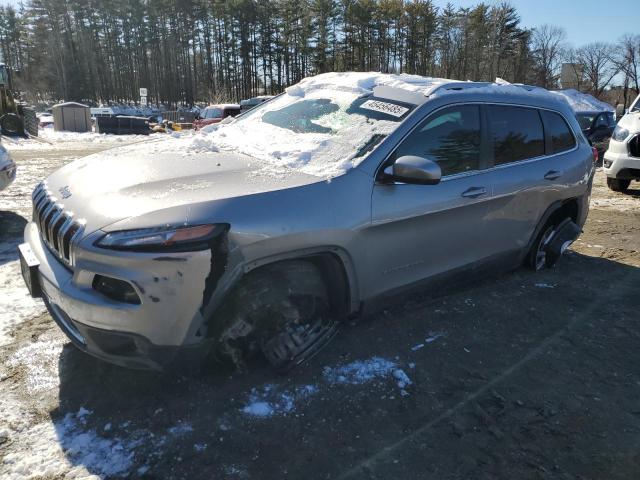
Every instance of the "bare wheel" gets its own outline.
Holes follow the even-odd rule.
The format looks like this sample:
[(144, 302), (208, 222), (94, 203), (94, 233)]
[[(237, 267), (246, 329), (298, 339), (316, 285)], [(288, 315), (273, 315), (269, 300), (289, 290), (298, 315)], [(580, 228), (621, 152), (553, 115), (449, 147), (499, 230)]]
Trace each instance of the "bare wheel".
[(548, 261), (546, 249), (553, 237), (555, 232), (555, 225), (548, 223), (543, 230), (538, 236), (528, 256), (527, 263), (528, 266), (535, 271), (540, 271), (548, 266)]
[(326, 285), (317, 267), (312, 262), (295, 260), (283, 262), (249, 273), (229, 295), (222, 306), (210, 321), (210, 330), (214, 348), (214, 357), (231, 359), (238, 368), (244, 368), (248, 360), (257, 353), (261, 352), (271, 364), (279, 369), (288, 369), (308, 359), (330, 340), (337, 330), (337, 323), (332, 314)]

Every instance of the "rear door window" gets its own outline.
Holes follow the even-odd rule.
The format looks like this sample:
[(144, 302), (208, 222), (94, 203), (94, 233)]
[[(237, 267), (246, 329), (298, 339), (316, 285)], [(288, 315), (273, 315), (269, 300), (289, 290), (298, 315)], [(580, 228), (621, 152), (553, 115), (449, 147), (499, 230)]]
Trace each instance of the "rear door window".
[(420, 125), (399, 145), (392, 158), (395, 159), (408, 154), (430, 159), (438, 163), (444, 176), (456, 174), (479, 169), (480, 163), (480, 144), (481, 140), (480, 121), (480, 109), (478, 105), (455, 105), (441, 110), (431, 115)]
[(489, 133), (493, 143), (494, 159), (494, 164), (498, 165), (520, 161), (544, 155), (544, 133), (542, 123), (538, 111), (532, 108), (491, 105), (488, 107), (489, 121)]
[(561, 115), (542, 109), (541, 114), (543, 118), (546, 131), (549, 138), (549, 154), (553, 154), (558, 153), (572, 149), (577, 144), (570, 128)]

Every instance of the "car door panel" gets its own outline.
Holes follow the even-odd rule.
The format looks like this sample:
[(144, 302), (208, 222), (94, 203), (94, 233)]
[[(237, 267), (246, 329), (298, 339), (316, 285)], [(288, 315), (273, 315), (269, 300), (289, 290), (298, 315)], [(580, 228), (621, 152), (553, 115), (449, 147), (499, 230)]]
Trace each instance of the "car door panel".
[(441, 182), (435, 185), (422, 185), (376, 182), (372, 192), (372, 223), (367, 232), (367, 269), (365, 290), (368, 296), (374, 296), (387, 290), (393, 290), (474, 262), (485, 255), (488, 249), (484, 223), (492, 196), (492, 187), (486, 174), (481, 168), (482, 137), (481, 110), (479, 105), (460, 104), (444, 108), (427, 116), (421, 124), (403, 140), (391, 156), (390, 161), (405, 155), (416, 155), (434, 160), (440, 165), (443, 175)]
[[(373, 190), (372, 203), (372, 225), (367, 233), (368, 255), (367, 290), (371, 296), (407, 285), (472, 263), (488, 254), (484, 225), (488, 214), (491, 197), (491, 186), (485, 172), (472, 175), (448, 179), (436, 185), (376, 185)], [(485, 189), (486, 193), (472, 197), (462, 195), (470, 189)]]

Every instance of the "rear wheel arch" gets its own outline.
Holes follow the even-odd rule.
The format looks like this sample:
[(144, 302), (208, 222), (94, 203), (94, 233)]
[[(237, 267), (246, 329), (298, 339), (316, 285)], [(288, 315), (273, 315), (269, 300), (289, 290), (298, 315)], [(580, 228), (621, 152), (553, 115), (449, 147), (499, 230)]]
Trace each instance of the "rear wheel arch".
[(536, 240), (546, 226), (555, 222), (556, 223), (566, 218), (570, 218), (577, 223), (581, 213), (580, 210), (580, 203), (578, 198), (572, 198), (562, 201), (558, 201), (549, 206), (538, 222), (537, 226), (532, 235), (525, 251), (528, 253)]
[(527, 265), (535, 270), (539, 269), (536, 265), (537, 261), (535, 257), (541, 241), (546, 241), (544, 237), (551, 229), (554, 229), (566, 219), (570, 219), (573, 223), (578, 223), (581, 213), (580, 198), (572, 198), (570, 199), (556, 202), (549, 207), (539, 221), (528, 244), (523, 257), (523, 262)]

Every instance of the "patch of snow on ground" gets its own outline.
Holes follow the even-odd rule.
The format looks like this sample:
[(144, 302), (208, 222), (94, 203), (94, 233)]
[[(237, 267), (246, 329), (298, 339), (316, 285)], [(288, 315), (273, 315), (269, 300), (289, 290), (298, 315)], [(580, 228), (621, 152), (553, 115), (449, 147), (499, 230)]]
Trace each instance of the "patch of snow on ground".
[(83, 478), (108, 477), (126, 475), (132, 465), (135, 448), (140, 442), (118, 438), (105, 438), (99, 435), (92, 429), (86, 427), (88, 411), (81, 409), (77, 414), (69, 413), (63, 419), (53, 422), (45, 421), (15, 435), (12, 442), (13, 448), (2, 458), (3, 478), (10, 479), (38, 478), (45, 477)]
[(286, 390), (282, 391), (276, 386), (272, 384), (268, 384), (260, 389), (256, 388), (252, 389), (246, 404), (241, 410), (246, 415), (258, 417), (285, 416), (295, 411), (297, 404), (308, 399), (318, 391), (317, 387), (313, 385), (307, 385), (299, 387), (293, 390)]
[(0, 296), (0, 346), (12, 343), (13, 339), (11, 334), (19, 324), (23, 323), (34, 317), (40, 315), (46, 311), (43, 302), (40, 300), (34, 299), (30, 296), (22, 278), (19, 262), (13, 261), (0, 266), (0, 290), (2, 293)]
[(183, 435), (187, 433), (193, 432), (193, 428), (190, 424), (186, 423), (180, 422), (179, 423), (172, 427), (171, 427), (167, 430), (169, 434), (176, 435)]
[(331, 384), (355, 384), (355, 385), (367, 383), (375, 379), (389, 376), (396, 367), (396, 363), (380, 357), (373, 357), (366, 360), (359, 360), (337, 367), (325, 367), (323, 371), (323, 375), (326, 381)]
[(406, 373), (399, 367), (397, 363), (380, 357), (373, 357), (366, 360), (359, 360), (337, 367), (325, 367), (323, 371), (324, 380), (333, 385), (340, 384), (361, 385), (378, 379), (387, 378), (394, 378), (399, 389), (404, 397), (409, 393), (404, 389), (413, 383)]
[(60, 335), (44, 335), (39, 340), (21, 348), (12, 354), (7, 361), (7, 365), (14, 368), (21, 367), (25, 368), (27, 373), (26, 382), (27, 391), (31, 393), (53, 389), (59, 387), (58, 360), (66, 339)]
[(38, 137), (25, 139), (24, 138), (10, 137), (3, 139), (3, 144), (9, 151), (21, 149), (32, 150), (48, 150), (63, 149), (67, 150), (82, 149), (92, 145), (99, 146), (115, 146), (142, 141), (148, 140), (150, 136), (142, 135), (125, 135), (103, 134), (92, 132), (79, 132), (57, 131), (50, 127), (39, 130)]
[(446, 337), (446, 332), (429, 332), (429, 337), (424, 340), (425, 343), (431, 343), (442, 337)]

